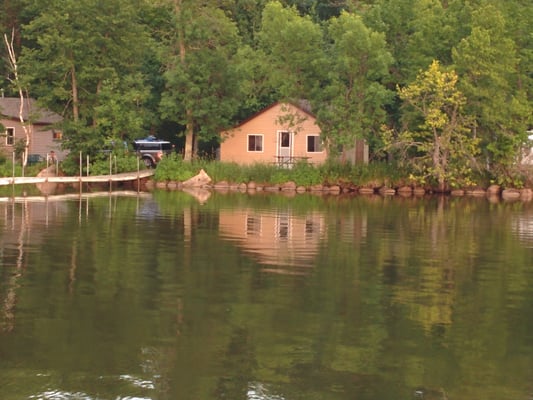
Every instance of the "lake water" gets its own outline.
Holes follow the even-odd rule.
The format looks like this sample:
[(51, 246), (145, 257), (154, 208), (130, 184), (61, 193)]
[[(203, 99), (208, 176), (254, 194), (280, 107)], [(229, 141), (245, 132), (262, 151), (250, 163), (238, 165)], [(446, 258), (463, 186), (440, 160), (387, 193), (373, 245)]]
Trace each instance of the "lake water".
[(400, 198), (254, 194), (198, 194), (158, 191), (149, 194), (117, 193), (112, 195), (9, 199), (0, 200), (0, 399), (161, 400), (165, 399), (296, 400), (378, 400), (440, 399), (531, 400), (533, 396), (533, 203), (493, 201), (483, 198)]

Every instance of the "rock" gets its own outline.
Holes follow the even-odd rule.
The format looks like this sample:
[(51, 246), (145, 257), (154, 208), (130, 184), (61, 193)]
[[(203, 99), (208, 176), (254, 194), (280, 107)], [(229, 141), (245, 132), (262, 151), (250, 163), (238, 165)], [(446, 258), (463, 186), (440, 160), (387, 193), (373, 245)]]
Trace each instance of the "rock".
[(323, 185), (319, 184), (315, 185), (313, 185), (309, 188), (311, 192), (320, 192), (324, 190), (324, 189)]
[(473, 189), (466, 191), (466, 193), (468, 196), (479, 197), (483, 197), (486, 195), (486, 191), (482, 189), (476, 188), (477, 189)]
[(501, 189), (499, 185), (492, 184), (494, 185), (490, 185), (487, 190), (487, 194), (490, 196), (491, 195), (499, 195), (501, 191)]
[(520, 192), (520, 198), (523, 200), (531, 200), (533, 197), (533, 193), (532, 189), (526, 188), (527, 189), (522, 189)]
[(379, 189), (379, 193), (383, 196), (391, 196), (396, 194), (396, 190), (393, 188), (388, 187), (384, 186)]
[(415, 187), (417, 188), (414, 188), (413, 192), (415, 196), (421, 196), (425, 195), (426, 191), (425, 189), (420, 187)]
[(413, 191), (412, 187), (408, 186), (403, 186), (399, 187), (398, 190), (397, 190), (399, 194), (409, 194), (409, 195), (413, 193)]
[(333, 185), (328, 188), (329, 193), (334, 194), (340, 194), (341, 192), (341, 187), (338, 185)]
[[(46, 183), (37, 183), (36, 186), (40, 192), (44, 195), (51, 195), (55, 193), (58, 185), (57, 183), (44, 182)], [(40, 171), (37, 175), (39, 177), (56, 177), (56, 170), (55, 166), (51, 166), (47, 168)]]
[(229, 183), (226, 181), (219, 181), (221, 182), (217, 182), (214, 186), (215, 189), (228, 189), (229, 187)]
[(170, 182), (168, 182), (167, 187), (170, 190), (175, 190), (179, 188), (178, 182), (172, 181)]
[(374, 194), (374, 189), (369, 187), (362, 187), (358, 189), (358, 191), (359, 193), (365, 195)]
[(199, 173), (195, 176), (183, 182), (183, 187), (201, 187), (208, 184), (212, 181), (211, 179), (206, 172), (202, 169), (201, 169)]
[(295, 182), (289, 181), (291, 182), (287, 182), (281, 185), (281, 190), (284, 191), (295, 191), (297, 186)]
[(506, 189), (502, 191), (502, 198), (506, 200), (511, 200), (520, 198), (520, 191), (516, 189)]

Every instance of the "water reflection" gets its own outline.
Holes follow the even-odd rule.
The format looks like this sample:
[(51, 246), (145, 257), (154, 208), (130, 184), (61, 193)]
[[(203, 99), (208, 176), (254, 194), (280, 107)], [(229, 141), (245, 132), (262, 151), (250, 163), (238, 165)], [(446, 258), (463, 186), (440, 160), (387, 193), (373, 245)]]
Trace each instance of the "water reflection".
[(494, 204), (478, 200), (349, 198), (334, 199), (212, 196), (206, 199), (182, 193), (139, 194), (72, 197), (66, 200), (21, 198), (0, 203), (0, 398), (111, 400), (121, 399), (170, 400), (178, 398), (217, 399), (286, 400), (325, 398), (335, 400), (414, 399), (527, 398), (531, 392), (533, 349), (532, 321), (533, 277), (529, 210), (524, 205)]
[(313, 212), (303, 215), (294, 215), (290, 209), (280, 209), (271, 211), (248, 208), (242, 209), (224, 209), (219, 212), (219, 231), (221, 236), (234, 242), (244, 251), (256, 258), (258, 262), (265, 265), (262, 271), (285, 274), (305, 274), (312, 265), (322, 241), (326, 238), (327, 232), (324, 215), (319, 212)]
[(533, 249), (533, 214), (518, 214), (513, 216), (512, 224), (513, 230), (521, 242), (526, 246)]

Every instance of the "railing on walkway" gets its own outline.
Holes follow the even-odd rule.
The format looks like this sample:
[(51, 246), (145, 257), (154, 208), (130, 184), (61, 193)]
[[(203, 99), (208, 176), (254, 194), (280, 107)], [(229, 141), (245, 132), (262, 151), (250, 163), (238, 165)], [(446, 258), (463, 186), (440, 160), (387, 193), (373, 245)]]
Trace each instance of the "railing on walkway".
[(274, 156), (275, 160), (274, 164), (278, 165), (279, 167), (292, 168), (296, 163), (301, 162), (307, 162), (307, 160), (311, 157), (297, 156)]

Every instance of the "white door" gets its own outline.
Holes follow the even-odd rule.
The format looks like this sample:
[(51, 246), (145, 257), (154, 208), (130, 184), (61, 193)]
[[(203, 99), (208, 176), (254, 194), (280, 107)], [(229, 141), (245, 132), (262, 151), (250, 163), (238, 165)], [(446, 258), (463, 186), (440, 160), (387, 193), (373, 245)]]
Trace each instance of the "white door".
[(293, 147), (293, 133), (288, 131), (278, 131), (278, 161), (280, 165), (285, 165), (290, 167), (292, 163)]

